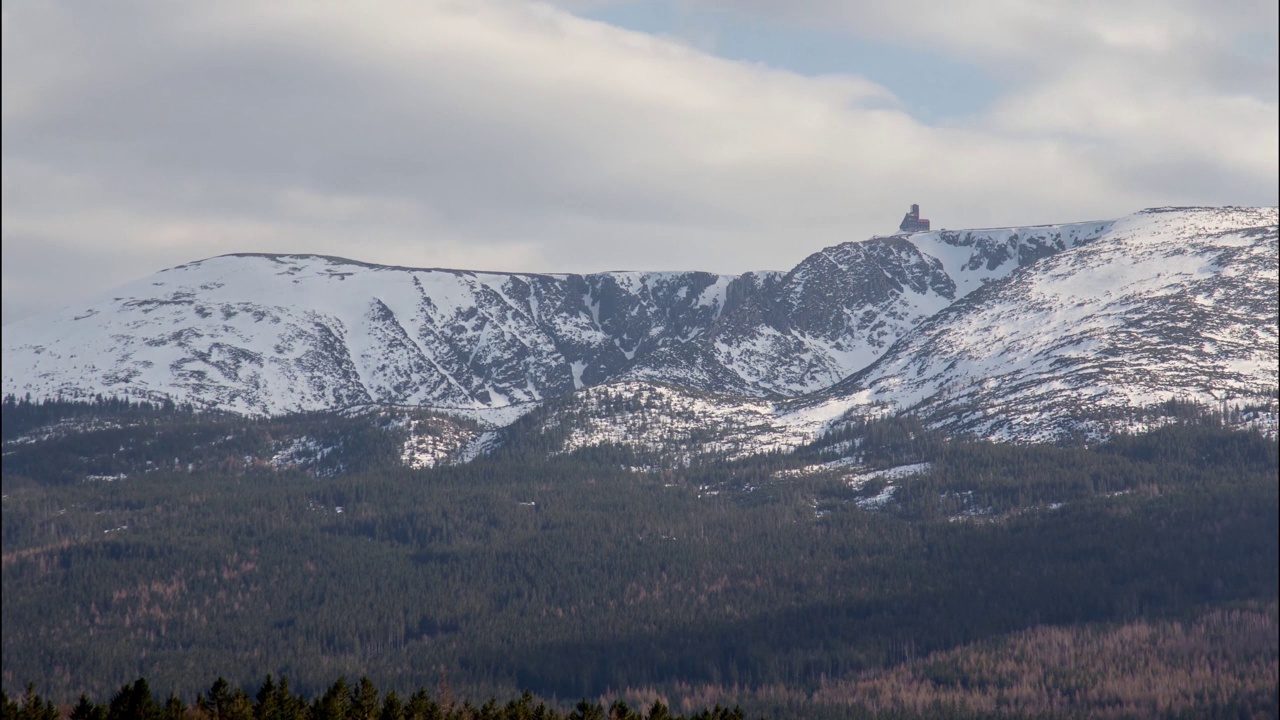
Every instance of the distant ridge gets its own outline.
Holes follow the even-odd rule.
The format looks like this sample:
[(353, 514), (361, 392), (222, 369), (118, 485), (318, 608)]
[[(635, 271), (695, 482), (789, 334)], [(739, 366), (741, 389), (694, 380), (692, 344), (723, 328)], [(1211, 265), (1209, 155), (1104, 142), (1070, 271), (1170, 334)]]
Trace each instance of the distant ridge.
[(784, 436), (796, 423), (815, 433), (813, 422), (789, 420), (794, 407), (825, 407), (822, 424), (872, 407), (916, 411), (951, 429), (1010, 439), (1062, 436), (1087, 408), (1132, 406), (1178, 395), (1204, 399), (1261, 395), (1276, 376), (1276, 208), (1269, 208), (1149, 209), (1116, 221), (929, 232), (843, 243), (811, 254), (790, 270), (726, 275), (702, 272), (511, 273), (382, 265), (325, 255), (237, 253), (179, 265), (51, 315), (23, 320), (3, 327), (3, 386), (5, 394), (73, 398), (106, 395), (174, 401), (243, 413), (274, 414), (385, 404), (445, 408), (502, 424), (553, 399), (594, 387), (639, 387), (647, 383), (715, 394), (721, 406), (737, 397)]

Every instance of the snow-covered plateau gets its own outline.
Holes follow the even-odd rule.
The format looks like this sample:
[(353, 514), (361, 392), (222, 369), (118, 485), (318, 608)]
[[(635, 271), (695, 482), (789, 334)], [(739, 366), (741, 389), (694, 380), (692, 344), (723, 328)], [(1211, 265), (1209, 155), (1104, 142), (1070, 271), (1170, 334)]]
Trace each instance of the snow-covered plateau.
[(378, 406), (424, 407), (464, 415), (489, 430), (464, 436), (427, 432), (404, 448), (407, 464), (476, 457), (515, 431), (555, 436), (560, 452), (617, 443), (687, 457), (708, 452), (736, 456), (799, 448), (845, 417), (908, 410), (947, 430), (1006, 440), (1054, 440), (1070, 435), (1098, 436), (1135, 426), (1134, 411), (1174, 398), (1233, 408), (1274, 429), (1277, 374), (1277, 209), (1227, 208), (1153, 208), (1115, 221), (898, 235), (845, 243), (813, 253), (791, 270), (729, 276), (703, 272), (613, 272), (587, 275), (503, 273), (379, 266), (328, 256), (243, 254), (217, 257), (165, 270), (59, 312), (21, 320), (3, 327), (3, 393), (34, 398), (115, 396), (176, 402), (259, 415)]

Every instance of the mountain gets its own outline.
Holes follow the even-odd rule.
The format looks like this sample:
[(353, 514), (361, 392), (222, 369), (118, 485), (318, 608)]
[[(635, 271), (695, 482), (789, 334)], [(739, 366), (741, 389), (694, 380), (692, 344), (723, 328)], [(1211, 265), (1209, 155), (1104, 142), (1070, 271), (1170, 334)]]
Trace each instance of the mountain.
[[(511, 439), (511, 433), (554, 434), (563, 451), (618, 441), (651, 448), (731, 447), (736, 455), (802, 446), (843, 417), (909, 409), (951, 430), (1012, 439), (1053, 438), (1076, 432), (1087, 415), (1091, 432), (1104, 432), (1097, 413), (1123, 414), (1169, 398), (1273, 402), (1277, 367), (1276, 208), (1190, 208), (1148, 210), (1116, 221), (897, 235), (841, 244), (812, 254), (789, 271), (744, 274), (612, 272), (586, 275), (500, 273), (390, 267), (315, 255), (228, 255), (172, 268), (49, 316), (26, 319), (3, 327), (3, 392), (17, 396), (83, 398), (99, 394), (173, 401), (255, 415), (382, 405), (421, 406), (464, 413), (494, 427), (457, 452), (464, 458)], [(496, 431), (536, 408), (538, 412), (504, 432)]]
[(921, 323), (870, 366), (832, 388), (828, 393), (888, 402), (938, 420), (944, 428), (990, 437), (1053, 439), (1071, 431), (1069, 423), (1085, 414), (1123, 420), (1130, 410), (1177, 397), (1213, 405), (1274, 400), (1280, 373), (1277, 228), (1276, 209), (1153, 209), (1115, 222), (1102, 241), (1049, 257), (975, 293)]

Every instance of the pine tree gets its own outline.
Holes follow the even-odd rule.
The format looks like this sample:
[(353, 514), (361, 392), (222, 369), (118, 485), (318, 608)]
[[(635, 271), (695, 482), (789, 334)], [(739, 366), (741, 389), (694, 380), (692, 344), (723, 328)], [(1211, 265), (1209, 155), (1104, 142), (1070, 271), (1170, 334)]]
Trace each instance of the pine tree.
[(105, 720), (106, 716), (106, 709), (90, 700), (87, 695), (82, 693), (79, 698), (77, 704), (73, 707), (69, 716), (69, 720)]
[(653, 704), (650, 708), (646, 716), (646, 720), (673, 720), (668, 708), (664, 703), (659, 700), (655, 700)]
[(604, 708), (598, 703), (592, 703), (584, 698), (578, 702), (574, 709), (569, 716), (570, 720), (605, 720)]
[(116, 694), (109, 703), (106, 715), (106, 720), (159, 720), (161, 713), (161, 708), (156, 702), (145, 678), (140, 678), (133, 683), (124, 685)]
[[(50, 701), (46, 701), (36, 692), (34, 683), (29, 683), (23, 698), (22, 705), (14, 716), (19, 720), (58, 720), (59, 714), (55, 705)], [(6, 702), (6, 711), (8, 710)]]
[(351, 692), (350, 711), (349, 717), (355, 720), (376, 720), (379, 709), (379, 692), (370, 679), (366, 676), (362, 676), (357, 685)]
[(219, 676), (209, 689), (207, 695), (203, 693), (197, 697), (197, 707), (211, 717), (212, 720), (228, 720), (231, 700), (230, 685), (226, 679)]
[(385, 696), (381, 711), (378, 716), (378, 720), (403, 720), (405, 716), (405, 705), (394, 691), (389, 691)]
[(186, 720), (187, 708), (183, 700), (176, 694), (171, 694), (164, 706), (163, 715), (164, 720)]
[(312, 708), (312, 720), (348, 720), (350, 706), (350, 694), (345, 677), (341, 677), (315, 702)]

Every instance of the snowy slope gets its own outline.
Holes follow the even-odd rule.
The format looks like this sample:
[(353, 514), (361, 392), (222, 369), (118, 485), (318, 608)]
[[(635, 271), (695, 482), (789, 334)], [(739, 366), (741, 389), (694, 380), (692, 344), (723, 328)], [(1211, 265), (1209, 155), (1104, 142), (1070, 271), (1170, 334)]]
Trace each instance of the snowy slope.
[(729, 286), (724, 317), (714, 333), (713, 350), (716, 360), (766, 396), (770, 390), (788, 397), (821, 389), (872, 363), (908, 330), (969, 293), (1047, 255), (1092, 241), (1111, 227), (1108, 222), (1022, 228), (1004, 228), (958, 232), (940, 231), (846, 243), (816, 252), (783, 276), (745, 276)]
[(533, 445), (561, 454), (599, 446), (623, 446), (635, 451), (643, 462), (650, 465), (686, 464), (697, 458), (712, 456), (736, 459), (767, 452), (791, 452), (817, 439), (827, 427), (847, 409), (847, 404), (828, 403), (787, 413), (777, 401), (705, 392), (681, 385), (633, 380), (622, 380), (582, 390), (571, 396), (549, 401), (544, 407), (504, 429), (476, 438), (463, 454), (471, 458), (499, 446), (516, 445), (533, 440)]
[[(76, 397), (100, 393), (175, 400), (245, 412), (276, 413), (378, 403), (482, 410), (519, 405), (597, 381), (624, 365), (640, 339), (623, 321), (638, 308), (658, 315), (651, 288), (700, 287), (717, 279), (702, 273), (633, 277), (523, 275), (382, 267), (330, 257), (245, 255), (217, 257), (167, 270), (74, 309), (4, 327), (4, 387), (6, 393)], [(689, 303), (681, 311), (707, 322), (716, 309)]]
[[(3, 392), (34, 397), (120, 395), (266, 414), (372, 405), (421, 406), (462, 412), (495, 429), (541, 407), (535, 432), (558, 432), (564, 452), (611, 442), (696, 455), (703, 444), (735, 455), (804, 445), (843, 415), (909, 409), (953, 430), (1017, 439), (1063, 436), (1110, 412), (1118, 423), (1126, 409), (1173, 397), (1213, 400), (1266, 396), (1277, 372), (1276, 209), (1223, 208), (1150, 210), (1116, 221), (899, 235), (837, 245), (812, 254), (790, 271), (727, 276), (701, 272), (540, 275), (390, 267), (312, 255), (231, 255), (178, 266), (58, 313), (3, 327)], [(503, 441), (499, 434), (485, 433), (469, 440), (467, 457)], [(641, 412), (607, 398), (628, 393), (648, 398)]]
[(1081, 430), (1081, 419), (1090, 433), (1104, 433), (1122, 423), (1132, 409), (1171, 399), (1190, 399), (1215, 407), (1222, 403), (1274, 402), (1280, 358), (1277, 342), (1277, 209), (1172, 208), (1146, 211), (1114, 223), (1101, 240), (1044, 258), (1041, 262), (977, 292), (922, 323), (870, 367), (827, 391), (827, 398), (843, 398), (854, 404), (877, 402), (929, 416), (946, 428), (995, 438), (1050, 439)]
[[(867, 365), (907, 330), (975, 286), (973, 265), (985, 280), (1005, 274), (1019, 263), (1002, 250), (1020, 231), (998, 230), (960, 241), (941, 233), (921, 236), (952, 268), (898, 236), (845, 244), (816, 253), (788, 273), (753, 273), (740, 277), (700, 273), (605, 273), (593, 275), (530, 275), (389, 267), (311, 255), (230, 255), (169, 269), (62, 312), (13, 323), (3, 328), (3, 387), (6, 394), (75, 398), (99, 394), (173, 400), (243, 412), (271, 414), (376, 403), (476, 410), (517, 406), (615, 379), (648, 379), (755, 397), (788, 396), (823, 388)], [(1037, 245), (1058, 242), (1059, 229), (1037, 229)], [(1085, 233), (1069, 229), (1072, 242)]]
[[(562, 452), (603, 445), (621, 445), (678, 462), (709, 455), (733, 458), (803, 446), (848, 416), (874, 416), (904, 410), (920, 414), (939, 427), (996, 439), (1021, 441), (1099, 438), (1113, 431), (1133, 429), (1151, 405), (1172, 399), (1193, 400), (1212, 407), (1259, 408), (1250, 423), (1276, 430), (1276, 379), (1279, 373), (1276, 209), (1157, 209), (1091, 228), (1102, 234), (1092, 243), (1065, 237), (1061, 251), (1045, 252), (1005, 277), (976, 262), (972, 274), (955, 273), (973, 292), (920, 323), (866, 369), (824, 391), (794, 399), (773, 401), (707, 394), (675, 386), (617, 384), (601, 387), (550, 407), (548, 416), (519, 431), (557, 439)], [(931, 250), (944, 257), (973, 234), (946, 235)], [(1011, 261), (1021, 248), (1001, 242)], [(938, 237), (911, 238), (922, 245)]]

